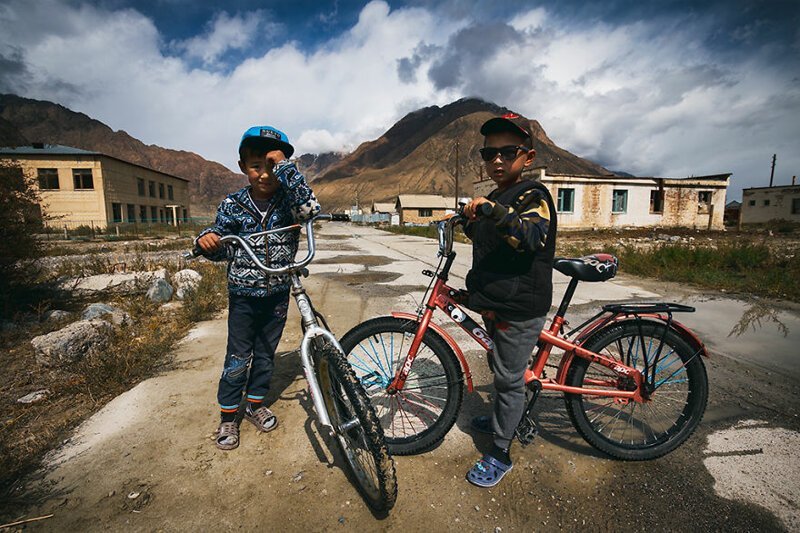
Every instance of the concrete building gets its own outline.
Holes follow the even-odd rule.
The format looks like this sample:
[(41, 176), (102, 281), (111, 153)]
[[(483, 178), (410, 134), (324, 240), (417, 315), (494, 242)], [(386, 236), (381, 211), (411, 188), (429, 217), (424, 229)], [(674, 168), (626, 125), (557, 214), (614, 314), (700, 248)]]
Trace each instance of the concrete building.
[(85, 225), (104, 227), (119, 223), (160, 224), (176, 224), (190, 217), (188, 180), (167, 174), (100, 153), (59, 145), (36, 144), (15, 148), (0, 148), (0, 159), (18, 164), (26, 174), (34, 179), (40, 193), (42, 207), (51, 224), (72, 228)]
[(398, 196), (395, 205), (395, 209), (400, 216), (399, 221), (400, 225), (409, 224), (428, 224), (432, 222), (440, 220), (445, 216), (450, 205), (444, 197), (437, 195), (419, 195), (403, 194)]
[(793, 178), (793, 184), (785, 186), (747, 188), (743, 190), (741, 210), (741, 224), (765, 223), (776, 220), (783, 220), (795, 222), (800, 222), (800, 185), (794, 184), (795, 180)]
[[(588, 176), (557, 174), (546, 174), (544, 168), (540, 167), (524, 174), (526, 178), (542, 180), (551, 193), (557, 208), (559, 228), (572, 228), (576, 229), (626, 227), (684, 227), (710, 229), (722, 229), (726, 193), (730, 174), (681, 178), (631, 177), (611, 176)], [(490, 179), (474, 183), (475, 196), (487, 195), (495, 186)]]

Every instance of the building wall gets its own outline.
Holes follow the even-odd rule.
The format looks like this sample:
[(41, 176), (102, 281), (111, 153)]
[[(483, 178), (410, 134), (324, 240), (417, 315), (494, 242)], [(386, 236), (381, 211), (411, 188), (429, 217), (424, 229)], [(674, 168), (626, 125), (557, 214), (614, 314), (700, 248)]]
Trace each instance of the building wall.
[(786, 220), (800, 222), (800, 210), (792, 214), (793, 204), (800, 203), (800, 186), (783, 186), (779, 187), (744, 189), (741, 210), (741, 218), (742, 224), (763, 223), (775, 220)]
[(431, 208), (432, 214), (431, 216), (419, 216), (419, 208), (402, 208), (400, 215), (400, 224), (428, 224), (434, 221), (438, 221), (443, 219), (446, 213), (446, 209), (441, 209)]
[[(573, 208), (571, 212), (558, 212), (559, 227), (566, 228), (651, 227), (684, 227), (707, 228), (711, 218), (711, 228), (718, 229), (723, 227), (725, 197), (727, 181), (694, 179), (682, 180), (642, 178), (617, 179), (611, 178), (594, 178), (563, 176), (545, 176), (542, 181), (551, 193), (557, 207), (559, 189), (573, 189)], [(624, 212), (612, 212), (614, 191), (627, 191), (627, 204)], [(657, 191), (660, 187), (663, 192), (664, 201), (661, 213), (651, 212), (650, 207), (651, 191)], [(491, 180), (474, 183), (475, 196), (486, 195), (495, 187)], [(701, 207), (698, 201), (700, 191), (711, 193), (710, 204)]]
[[(55, 156), (41, 155), (16, 158), (26, 173), (34, 179), (38, 189), (38, 169), (57, 169), (59, 190), (40, 190), (41, 203), (51, 225), (74, 227), (85, 225), (103, 227), (116, 223), (152, 223), (152, 207), (156, 207), (155, 218), (158, 223), (171, 221), (172, 210), (165, 205), (180, 205), (177, 215), (179, 220), (190, 216), (188, 182), (148, 169), (103, 156)], [(74, 186), (73, 169), (90, 169), (92, 173), (93, 189), (76, 190)], [(145, 179), (145, 195), (139, 195), (137, 179)], [(120, 219), (115, 221), (113, 204), (120, 204)], [(148, 185), (152, 181), (155, 186), (155, 197), (149, 196)], [(146, 207), (147, 218), (142, 220), (140, 206)], [(168, 197), (169, 186), (173, 188), (173, 200)], [(128, 204), (133, 206), (133, 219), (129, 215)], [(164, 188), (164, 196), (160, 198), (160, 183)]]

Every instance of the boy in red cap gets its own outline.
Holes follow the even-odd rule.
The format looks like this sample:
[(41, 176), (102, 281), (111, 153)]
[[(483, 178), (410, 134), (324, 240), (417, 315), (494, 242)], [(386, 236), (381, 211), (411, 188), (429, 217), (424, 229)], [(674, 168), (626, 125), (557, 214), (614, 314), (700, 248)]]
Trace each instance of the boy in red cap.
[(239, 429), (236, 417), (244, 392), (247, 399), (245, 418), (254, 424), (259, 431), (268, 432), (277, 426), (277, 418), (263, 402), (268, 391), (274, 366), (274, 356), (286, 321), (290, 284), (287, 276), (269, 276), (257, 268), (241, 247), (223, 247), (220, 242), (221, 236), (234, 234), (249, 240), (260, 260), (274, 269), (292, 263), (298, 248), (298, 236), (295, 232), (248, 239), (251, 234), (278, 228), (309, 219), (319, 212), (320, 206), (302, 174), (289, 159), (295, 150), (283, 132), (270, 126), (255, 126), (245, 131), (239, 146), (239, 167), (248, 178), (250, 185), (228, 196), (218, 208), (215, 224), (201, 232), (196, 243), (208, 258), (217, 261), (228, 260), (229, 313), (228, 318), (228, 339), (224, 367), (218, 388), (221, 419), (215, 444), (221, 450), (230, 450), (239, 446)]
[[(472, 422), (473, 429), (494, 435), (493, 447), (467, 473), (467, 480), (480, 487), (494, 487), (512, 467), (509, 448), (525, 408), (524, 372), (552, 302), (552, 268), (556, 238), (556, 211), (549, 190), (539, 182), (522, 179), (522, 173), (535, 159), (529, 122), (516, 114), (508, 114), (485, 122), (479, 131), (485, 136), (484, 145), (480, 152), (488, 174), (497, 186), (487, 197), (474, 198), (463, 210), (470, 219), (464, 230), (473, 242), (473, 264), (466, 280), (469, 297), (468, 307), (481, 312), (495, 346), (491, 361), (494, 374), (495, 395), (492, 416), (477, 416)], [(477, 217), (483, 203), (492, 207), (489, 216)]]

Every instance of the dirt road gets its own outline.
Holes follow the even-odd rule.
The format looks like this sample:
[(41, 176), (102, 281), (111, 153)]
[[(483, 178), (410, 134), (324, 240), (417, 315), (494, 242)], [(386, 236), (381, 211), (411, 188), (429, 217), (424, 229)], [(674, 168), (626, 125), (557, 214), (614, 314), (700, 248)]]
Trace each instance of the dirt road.
[[(719, 318), (699, 327), (715, 356), (706, 361), (711, 389), (708, 410), (699, 431), (682, 447), (663, 459), (638, 464), (610, 460), (584, 443), (573, 429), (558, 396), (544, 396), (539, 404), (540, 437), (529, 448), (514, 447), (515, 468), (498, 488), (483, 491), (466, 483), (464, 473), (491, 442), (466, 430), (471, 417), (489, 411), (490, 376), (481, 352), (464, 342), (477, 389), (466, 397), (458, 422), (439, 448), (423, 456), (395, 458), (399, 485), (398, 503), (388, 518), (377, 518), (367, 509), (318, 434), (295, 347), (301, 337), (296, 313), (291, 314), (269, 398), (281, 424), (274, 432), (262, 436), (245, 423), (240, 448), (229, 453), (216, 450), (212, 438), (218, 415), (214, 399), (225, 342), (225, 317), (198, 325), (176, 352), (176, 366), (115, 399), (79, 428), (71, 440), (48, 459), (51, 467), (39, 484), (51, 490), (51, 497), (26, 516), (54, 514), (52, 518), (26, 526), (28, 530), (88, 531), (309, 530), (464, 530), (468, 531), (597, 530), (775, 530), (800, 528), (800, 475), (796, 453), (800, 426), (796, 360), (786, 353), (775, 359), (789, 365), (789, 371), (765, 356), (756, 365), (739, 354), (718, 351), (732, 342), (714, 332), (731, 308), (725, 307)], [(319, 238), (319, 252), (306, 285), (316, 305), (339, 336), (362, 320), (396, 309), (413, 310), (426, 280), (418, 271), (435, 260), (433, 242), (331, 223)], [(713, 301), (693, 290), (638, 280), (620, 279), (578, 294), (575, 320), (590, 314), (593, 300), (650, 298), (668, 292), (671, 300)], [(454, 269), (456, 286), (469, 263), (468, 247), (458, 247), (460, 267)], [(788, 309), (777, 316), (786, 321), (797, 320), (797, 313)]]

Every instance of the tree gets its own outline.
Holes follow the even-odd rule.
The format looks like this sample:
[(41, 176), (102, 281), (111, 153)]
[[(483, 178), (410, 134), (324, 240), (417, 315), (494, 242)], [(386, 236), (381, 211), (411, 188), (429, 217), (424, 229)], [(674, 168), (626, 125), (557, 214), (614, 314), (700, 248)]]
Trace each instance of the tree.
[(37, 272), (33, 264), (42, 254), (42, 248), (36, 237), (43, 227), (43, 217), (40, 206), (38, 192), (31, 177), (27, 176), (18, 163), (6, 160), (0, 160), (0, 274), (0, 316), (9, 317), (26, 303), (26, 298), (20, 296), (33, 285)]

